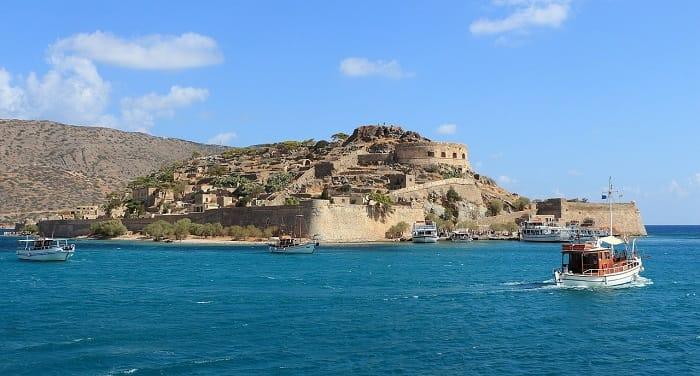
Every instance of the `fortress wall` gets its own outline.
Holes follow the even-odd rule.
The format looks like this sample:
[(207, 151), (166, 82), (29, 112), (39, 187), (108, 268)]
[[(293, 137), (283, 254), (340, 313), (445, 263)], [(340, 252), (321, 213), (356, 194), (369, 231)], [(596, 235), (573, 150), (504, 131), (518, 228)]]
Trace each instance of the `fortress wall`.
[[(552, 215), (564, 222), (575, 221), (582, 222), (589, 217), (595, 221), (595, 227), (604, 229), (609, 227), (609, 217), (610, 213), (608, 204), (604, 203), (594, 203), (568, 202), (563, 199), (550, 199), (537, 204), (537, 214), (542, 215)], [(640, 212), (635, 203), (615, 203), (613, 206), (613, 228), (616, 233), (620, 233), (632, 235), (647, 235), (646, 230), (644, 226)]]
[(486, 225), (497, 224), (512, 223), (521, 218), (526, 218), (531, 215), (535, 214), (535, 210), (523, 210), (509, 213), (505, 213), (494, 216), (480, 218), (478, 222), (479, 225)]
[[(423, 209), (419, 207), (393, 206), (393, 212), (382, 218), (375, 208), (364, 205), (346, 205), (332, 204), (326, 200), (309, 200), (295, 206), (282, 206), (227, 208), (211, 210), (201, 213), (192, 213), (185, 215), (158, 216), (154, 218), (122, 219), (122, 221), (129, 231), (140, 232), (147, 225), (159, 220), (163, 220), (173, 223), (186, 217), (196, 223), (220, 223), (224, 226), (240, 225), (238, 226), (254, 225), (260, 228), (285, 225), (289, 232), (296, 223), (297, 215), (303, 214), (305, 236), (320, 235), (323, 241), (344, 242), (372, 241), (385, 240), (385, 232), (392, 226), (401, 221), (411, 224), (424, 218)], [(104, 219), (96, 220), (56, 220), (39, 222), (39, 228), (43, 234), (69, 238), (90, 235), (90, 226), (94, 223), (104, 221)]]
[[(583, 203), (565, 202), (562, 209), (562, 218), (566, 221), (582, 221), (587, 218), (592, 218), (595, 222), (595, 227), (605, 228), (609, 227), (610, 210), (608, 204)], [(615, 233), (634, 235), (647, 235), (640, 213), (635, 203), (618, 203), (613, 205), (613, 228)]]
[(414, 222), (424, 220), (423, 207), (416, 207), (393, 205), (393, 212), (382, 218), (374, 207), (363, 205), (347, 205), (331, 204), (326, 201), (316, 200), (314, 206), (309, 214), (310, 222), (310, 233), (319, 235), (322, 241), (335, 242), (357, 242), (385, 240), (385, 233), (392, 226), (402, 221), (410, 225)]
[(426, 200), (430, 193), (434, 192), (440, 195), (445, 195), (450, 188), (455, 190), (462, 198), (465, 201), (478, 204), (483, 204), (483, 200), (481, 194), (481, 190), (476, 186), (476, 182), (472, 179), (458, 178), (452, 178), (448, 179), (435, 181), (413, 186), (396, 190), (388, 193), (395, 199), (401, 199), (405, 201), (417, 201), (422, 202)]
[(454, 143), (422, 142), (420, 143), (404, 143), (396, 145), (395, 152), (395, 158), (398, 163), (422, 166), (441, 164), (445, 164), (466, 169), (470, 168), (468, 157), (468, 150), (466, 145)]

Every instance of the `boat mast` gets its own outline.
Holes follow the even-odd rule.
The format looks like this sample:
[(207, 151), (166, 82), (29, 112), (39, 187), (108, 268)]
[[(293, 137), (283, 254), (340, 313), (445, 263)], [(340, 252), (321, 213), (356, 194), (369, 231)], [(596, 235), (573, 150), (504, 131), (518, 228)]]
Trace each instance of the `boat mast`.
[(614, 235), (613, 234), (613, 222), (612, 201), (612, 197), (611, 199), (612, 191), (612, 179), (610, 175), (609, 179), (608, 196), (609, 207), (610, 221), (610, 236)]

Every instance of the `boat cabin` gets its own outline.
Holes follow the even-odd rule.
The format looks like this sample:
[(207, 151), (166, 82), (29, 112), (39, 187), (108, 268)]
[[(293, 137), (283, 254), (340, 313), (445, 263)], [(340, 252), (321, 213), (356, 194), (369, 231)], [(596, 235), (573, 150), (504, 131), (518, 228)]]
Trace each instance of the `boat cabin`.
[(616, 252), (613, 247), (607, 248), (593, 242), (587, 243), (574, 243), (562, 245), (562, 271), (565, 273), (587, 275), (606, 275), (621, 272), (635, 266), (634, 260), (628, 260), (627, 250)]
[(38, 239), (26, 239), (18, 240), (18, 250), (40, 250), (58, 248), (68, 249), (70, 247), (68, 243), (68, 239), (61, 239), (43, 238)]

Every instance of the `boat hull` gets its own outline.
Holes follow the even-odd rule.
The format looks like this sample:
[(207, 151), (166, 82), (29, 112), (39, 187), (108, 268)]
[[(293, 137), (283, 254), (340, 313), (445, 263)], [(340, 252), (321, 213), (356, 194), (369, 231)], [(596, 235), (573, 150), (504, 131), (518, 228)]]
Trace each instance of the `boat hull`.
[(437, 243), (438, 241), (438, 237), (430, 236), (420, 236), (416, 237), (413, 237), (412, 240), (413, 243)]
[(316, 247), (316, 243), (306, 243), (308, 244), (303, 244), (284, 247), (270, 246), (269, 249), (271, 253), (284, 254), (310, 254), (314, 253)]
[(33, 251), (16, 251), (17, 258), (21, 260), (32, 261), (65, 261), (72, 257), (74, 253), (72, 250), (66, 250), (59, 248), (54, 249), (49, 249)]
[(624, 285), (634, 282), (639, 278), (639, 275), (643, 268), (640, 260), (638, 265), (625, 271), (600, 276), (598, 275), (587, 275), (568, 273), (563, 273), (558, 270), (554, 272), (555, 283), (559, 286), (570, 287), (585, 287), (589, 288), (596, 287), (608, 287)]

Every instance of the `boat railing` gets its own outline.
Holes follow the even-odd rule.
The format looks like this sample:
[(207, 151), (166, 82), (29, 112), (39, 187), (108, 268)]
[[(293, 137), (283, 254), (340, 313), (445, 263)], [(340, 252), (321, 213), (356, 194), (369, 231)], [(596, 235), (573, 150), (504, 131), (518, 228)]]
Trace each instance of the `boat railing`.
[(588, 275), (592, 276), (597, 275), (604, 275), (618, 273), (631, 269), (639, 265), (639, 262), (636, 260), (628, 260), (622, 264), (604, 268), (594, 268), (585, 270), (582, 274), (584, 275)]

